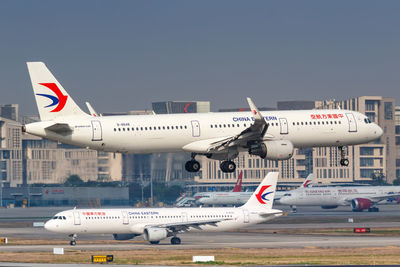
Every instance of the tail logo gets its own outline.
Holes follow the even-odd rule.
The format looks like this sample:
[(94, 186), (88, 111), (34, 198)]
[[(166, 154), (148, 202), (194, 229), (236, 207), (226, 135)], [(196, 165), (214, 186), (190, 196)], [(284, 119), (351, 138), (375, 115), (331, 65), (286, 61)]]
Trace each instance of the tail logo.
[(311, 184), (311, 180), (308, 180), (304, 183), (303, 187), (306, 188), (311, 187), (312, 183)]
[(45, 108), (50, 107), (57, 105), (54, 109), (49, 112), (57, 112), (61, 111), (64, 107), (67, 101), (68, 96), (62, 94), (61, 90), (58, 87), (55, 83), (38, 83), (41, 85), (45, 86), (56, 94), (56, 96), (47, 94), (35, 94), (37, 95), (46, 97), (53, 101), (50, 105), (45, 106)]
[(264, 185), (266, 186), (262, 186), (259, 192), (255, 195), (260, 204), (265, 204), (267, 203), (265, 202), (270, 200), (265, 197), (270, 194), (274, 192), (272, 191), (265, 193), (263, 192), (270, 187), (272, 186), (270, 185)]

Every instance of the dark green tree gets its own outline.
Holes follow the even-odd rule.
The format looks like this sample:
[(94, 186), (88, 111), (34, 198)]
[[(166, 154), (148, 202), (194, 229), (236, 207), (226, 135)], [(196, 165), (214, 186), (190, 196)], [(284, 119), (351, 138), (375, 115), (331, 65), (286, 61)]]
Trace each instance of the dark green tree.
[(84, 182), (79, 176), (74, 174), (74, 175), (69, 176), (66, 180), (64, 184), (66, 186), (75, 187), (84, 186), (85, 183)]

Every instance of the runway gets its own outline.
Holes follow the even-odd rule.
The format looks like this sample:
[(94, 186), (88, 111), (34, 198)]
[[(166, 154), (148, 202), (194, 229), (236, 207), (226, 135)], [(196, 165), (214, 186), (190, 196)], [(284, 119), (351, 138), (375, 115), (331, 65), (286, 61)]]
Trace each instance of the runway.
[[(18, 226), (19, 222), (30, 223), (37, 219), (50, 217), (63, 208), (47, 209), (40, 208), (1, 210), (2, 217), (0, 230), (1, 236), (8, 237), (10, 241), (14, 239), (23, 239), (46, 241), (45, 245), (38, 244), (32, 245), (0, 245), (0, 252), (9, 251), (16, 252), (51, 251), (55, 247), (63, 247), (68, 251), (79, 250), (136, 250), (153, 248), (170, 250), (216, 248), (294, 248), (309, 247), (366, 247), (389, 246), (400, 246), (400, 238), (396, 236), (373, 236), (373, 230), (381, 228), (400, 228), (400, 205), (382, 205), (379, 213), (361, 212), (352, 212), (347, 206), (334, 210), (323, 210), (318, 207), (299, 208), (297, 213), (288, 212), (288, 216), (283, 216), (268, 223), (253, 226), (244, 230), (246, 232), (200, 233), (184, 233), (180, 235), (182, 241), (182, 245), (171, 245), (168, 239), (161, 241), (159, 245), (151, 245), (140, 237), (130, 241), (114, 241), (111, 235), (79, 235), (76, 247), (69, 246), (69, 238), (65, 235), (49, 232), (42, 228)], [(372, 234), (363, 235), (345, 234), (325, 234), (281, 233), (285, 229), (325, 229), (352, 228), (355, 227), (368, 227), (372, 228)], [(11, 221), (11, 225), (4, 226), (7, 222), (7, 218)], [(276, 208), (290, 210), (284, 207), (277, 206)], [(353, 223), (348, 222), (349, 218), (353, 219)]]

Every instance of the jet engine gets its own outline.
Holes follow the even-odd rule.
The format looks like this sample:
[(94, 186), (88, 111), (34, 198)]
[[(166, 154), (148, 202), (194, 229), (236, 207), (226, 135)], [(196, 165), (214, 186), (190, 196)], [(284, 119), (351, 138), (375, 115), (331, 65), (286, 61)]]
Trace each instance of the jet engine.
[(264, 159), (265, 158), (271, 160), (286, 160), (292, 157), (293, 153), (294, 147), (291, 141), (287, 140), (278, 140), (274, 141), (266, 141), (258, 143), (250, 144), (249, 146), (248, 153), (251, 155), (255, 155), (259, 156)]
[(357, 198), (352, 200), (351, 204), (353, 211), (361, 211), (365, 209), (369, 209), (372, 205), (371, 200), (369, 199), (361, 198)]
[(128, 240), (132, 239), (137, 236), (139, 235), (137, 234), (113, 234), (114, 241), (115, 240)]
[(151, 227), (144, 229), (144, 235), (146, 240), (151, 242), (158, 241), (162, 240), (168, 237), (168, 233), (167, 229), (163, 228)]

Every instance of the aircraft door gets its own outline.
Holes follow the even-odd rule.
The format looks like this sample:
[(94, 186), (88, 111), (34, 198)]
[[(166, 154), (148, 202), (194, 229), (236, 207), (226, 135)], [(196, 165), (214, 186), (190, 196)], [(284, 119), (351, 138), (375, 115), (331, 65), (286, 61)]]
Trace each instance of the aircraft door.
[(249, 223), (249, 211), (246, 209), (243, 210), (244, 216), (244, 223)]
[(199, 137), (200, 135), (200, 125), (199, 121), (195, 120), (193, 120), (192, 122), (191, 120), (192, 132), (192, 136), (195, 137)]
[(280, 126), (280, 134), (288, 134), (288, 126), (287, 119), (285, 118), (279, 118)]
[(188, 221), (188, 217), (186, 212), (182, 212), (181, 214), (182, 220), (182, 222), (187, 222)]
[(349, 126), (349, 130), (347, 131), (352, 132), (357, 132), (357, 127), (356, 120), (353, 113), (346, 113), (346, 115), (348, 122)]
[(74, 221), (74, 225), (80, 225), (81, 223), (79, 211), (74, 211), (73, 213)]
[(120, 212), (122, 213), (123, 224), (129, 224), (129, 218), (128, 213), (129, 212), (125, 211)]
[(102, 141), (102, 129), (100, 121), (96, 121), (91, 121), (92, 127), (92, 141)]

